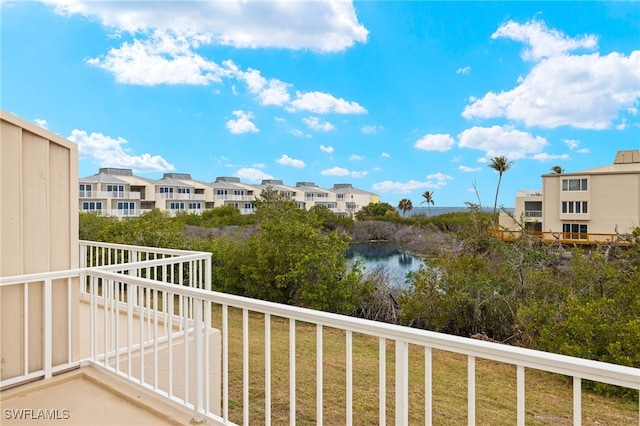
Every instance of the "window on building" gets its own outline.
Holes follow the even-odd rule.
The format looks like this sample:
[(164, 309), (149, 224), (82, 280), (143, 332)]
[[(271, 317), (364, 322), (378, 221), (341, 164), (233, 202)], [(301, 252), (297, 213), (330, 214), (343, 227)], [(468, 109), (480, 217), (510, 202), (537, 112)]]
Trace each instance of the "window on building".
[(189, 209), (192, 210), (200, 210), (201, 208), (201, 203), (199, 202), (190, 202), (189, 205)]
[(135, 203), (133, 202), (118, 202), (117, 205), (117, 209), (120, 210), (135, 210)]
[(240, 196), (244, 195), (244, 190), (234, 190), (234, 195), (236, 195)]
[(253, 207), (252, 203), (245, 203), (244, 206), (245, 209), (253, 209)]
[(98, 211), (102, 210), (102, 202), (83, 202), (82, 206), (82, 210), (85, 211)]
[(172, 193), (174, 192), (174, 188), (170, 187), (160, 187), (160, 193)]
[(81, 197), (91, 197), (92, 195), (92, 184), (79, 184), (80, 196)]
[(337, 200), (339, 201), (343, 201), (344, 199), (344, 194), (337, 194)]
[(178, 191), (176, 192), (183, 194), (189, 194), (190, 192), (190, 188), (178, 188)]
[(588, 201), (562, 201), (562, 214), (572, 214), (574, 213), (579, 214), (588, 214)]
[(124, 185), (107, 185), (107, 192), (124, 192)]
[(227, 195), (227, 190), (225, 189), (217, 189), (216, 192), (217, 195)]
[(170, 209), (173, 210), (185, 210), (185, 203), (183, 202), (171, 202), (170, 205)]
[(565, 223), (563, 225), (563, 237), (566, 239), (587, 239), (588, 228), (587, 224)]
[(588, 191), (587, 178), (581, 179), (562, 179), (562, 191)]

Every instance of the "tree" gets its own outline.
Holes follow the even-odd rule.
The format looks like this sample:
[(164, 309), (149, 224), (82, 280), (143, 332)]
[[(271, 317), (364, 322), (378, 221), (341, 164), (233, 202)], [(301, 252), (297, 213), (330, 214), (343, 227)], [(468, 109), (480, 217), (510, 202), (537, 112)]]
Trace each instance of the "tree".
[(406, 214), (406, 211), (408, 211), (412, 210), (413, 206), (411, 200), (406, 198), (399, 201), (398, 208), (400, 210), (403, 212), (403, 218)]
[(499, 173), (499, 178), (497, 186), (495, 199), (494, 204), (493, 213), (496, 213), (499, 190), (503, 173), (510, 169), (514, 162), (509, 160), (504, 156), (499, 156), (491, 159), (490, 164), (487, 166), (495, 170)]
[(561, 174), (565, 171), (558, 165), (551, 167), (550, 171), (554, 174)]
[(429, 216), (431, 216), (431, 212), (430, 205), (434, 205), (435, 204), (433, 198), (433, 191), (425, 191), (422, 195), (422, 196), (424, 199), (421, 203), (421, 204), (426, 203), (429, 209)]
[(357, 220), (362, 220), (381, 219), (393, 217), (397, 217), (397, 212), (395, 208), (391, 204), (384, 202), (373, 202), (368, 205), (361, 208), (355, 215)]
[(214, 288), (234, 294), (298, 306), (345, 314), (352, 314), (371, 293), (368, 283), (360, 280), (362, 273), (358, 266), (352, 266), (345, 261), (345, 252), (349, 243), (349, 237), (341, 231), (328, 231), (322, 228), (322, 217), (315, 212), (297, 209), (295, 203), (285, 202), (263, 210), (257, 232), (244, 241), (236, 241), (226, 238), (209, 239), (209, 249), (213, 254), (212, 276)]

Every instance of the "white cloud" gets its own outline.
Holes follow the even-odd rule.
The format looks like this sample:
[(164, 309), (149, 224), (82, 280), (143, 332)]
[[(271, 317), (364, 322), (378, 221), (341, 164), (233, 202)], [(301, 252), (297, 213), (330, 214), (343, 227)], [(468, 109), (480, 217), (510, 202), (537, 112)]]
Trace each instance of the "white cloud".
[(460, 165), (457, 169), (463, 172), (476, 172), (482, 170), (480, 167), (469, 167), (464, 165)]
[(229, 65), (234, 71), (234, 75), (239, 79), (245, 82), (250, 93), (257, 94), (259, 100), (262, 105), (272, 105), (281, 106), (289, 102), (290, 98), (288, 90), (291, 85), (276, 79), (272, 78), (268, 80), (261, 75), (260, 71), (254, 69), (250, 69), (245, 72), (237, 70), (237, 67), (230, 61), (225, 61), (225, 65)]
[(339, 167), (333, 167), (335, 168), (328, 169), (321, 171), (321, 175), (328, 176), (349, 176), (355, 178), (361, 178), (367, 175), (369, 173), (366, 171), (351, 171), (347, 169)]
[(427, 181), (421, 181), (411, 180), (407, 182), (394, 182), (389, 180), (373, 184), (372, 188), (376, 191), (384, 193), (394, 192), (392, 193), (406, 194), (415, 190), (430, 189), (437, 189), (446, 186), (448, 180), (453, 180), (452, 176), (437, 172), (439, 173), (431, 174), (426, 176)]
[(258, 183), (265, 179), (274, 179), (274, 177), (270, 175), (263, 172), (263, 171), (256, 168), (251, 168), (243, 167), (236, 172), (236, 176), (246, 181), (254, 183)]
[(386, 152), (382, 152), (381, 155), (384, 158), (390, 158), (390, 154)]
[(88, 59), (87, 63), (108, 71), (115, 75), (116, 81), (126, 84), (152, 85), (163, 84), (185, 84), (204, 85), (213, 82), (220, 82), (222, 77), (228, 75), (228, 71), (214, 62), (210, 61), (195, 53), (191, 50), (199, 44), (199, 40), (193, 37), (158, 31), (145, 40), (135, 40), (131, 43), (125, 41), (120, 48), (111, 48), (106, 56)]
[(35, 124), (36, 124), (41, 127), (46, 129), (48, 128), (48, 124), (47, 120), (43, 119), (39, 119), (37, 118), (33, 120)]
[(311, 117), (306, 117), (301, 120), (311, 129), (318, 131), (323, 131), (325, 132), (334, 130), (337, 128), (328, 122), (322, 122), (318, 117), (314, 117), (310, 116)]
[(450, 135), (446, 134), (427, 134), (417, 141), (414, 145), (415, 148), (428, 151), (438, 151), (442, 152), (450, 150), (455, 143), (454, 139)]
[(575, 152), (582, 154), (586, 154), (590, 153), (590, 149), (586, 148), (582, 148), (578, 150)]
[(279, 158), (275, 160), (278, 164), (295, 167), (296, 168), (303, 168), (305, 167), (305, 163), (301, 160), (291, 158), (284, 154)]
[(332, 146), (328, 146), (320, 145), (320, 150), (326, 153), (330, 153), (329, 154), (334, 152), (334, 148)]
[(531, 159), (540, 161), (542, 162), (554, 160), (567, 160), (571, 157), (567, 154), (560, 154), (562, 155), (554, 154), (550, 154), (543, 152), (534, 155), (530, 157)]
[(485, 158), (490, 158), (501, 155), (505, 156), (510, 160), (516, 160), (525, 158), (529, 155), (538, 153), (548, 144), (545, 138), (517, 130), (510, 126), (496, 126), (488, 128), (482, 127), (475, 127), (465, 130), (458, 135), (459, 147), (464, 148), (468, 148), (480, 150), (485, 152)]
[(78, 144), (79, 154), (80, 158), (90, 158), (96, 160), (104, 167), (115, 167), (130, 168), (137, 172), (160, 171), (169, 171), (174, 170), (174, 166), (158, 155), (151, 155), (147, 153), (135, 156), (129, 154), (124, 150), (123, 146), (128, 143), (126, 139), (119, 137), (115, 139), (100, 133), (94, 133), (88, 134), (83, 130), (74, 129), (68, 139)]
[(352, 101), (347, 101), (341, 98), (337, 98), (330, 94), (322, 92), (308, 92), (304, 93), (297, 91), (295, 99), (290, 102), (288, 109), (293, 112), (305, 110), (320, 114), (332, 113), (345, 114), (360, 114), (367, 113), (366, 109), (357, 103)]
[(224, 1), (190, 2), (187, 8), (183, 2), (130, 2), (126, 1), (102, 2), (87, 0), (72, 1), (66, 0), (41, 0), (55, 6), (58, 13), (67, 15), (78, 14), (100, 21), (103, 26), (130, 33), (145, 32), (156, 29), (198, 34), (207, 38), (209, 44), (225, 45), (240, 48), (281, 48), (297, 50), (308, 49), (324, 52), (342, 51), (358, 43), (367, 42), (368, 31), (358, 20), (353, 3), (345, 1), (317, 2), (277, 1), (253, 1), (231, 2)]
[(570, 150), (574, 150), (575, 149), (579, 146), (580, 142), (576, 140), (572, 139), (562, 139), (562, 141)]
[(237, 110), (232, 112), (234, 116), (238, 117), (237, 120), (230, 119), (226, 123), (226, 128), (233, 134), (240, 134), (250, 132), (258, 132), (259, 130), (251, 120), (255, 115), (251, 112), (246, 112), (241, 110)]
[(306, 134), (302, 131), (299, 129), (293, 129), (289, 132), (293, 135), (297, 137), (304, 137), (311, 138), (311, 136), (310, 134)]
[(349, 158), (349, 161), (360, 161), (364, 158), (361, 156), (356, 154), (352, 154)]
[(522, 42), (527, 46), (522, 53), (522, 59), (536, 61), (546, 57), (558, 56), (570, 51), (578, 49), (585, 49), (592, 50), (597, 48), (598, 40), (596, 36), (590, 35), (586, 35), (576, 38), (571, 38), (554, 29), (549, 29), (544, 22), (532, 20), (524, 24), (520, 24), (514, 21), (510, 21), (500, 26), (496, 32), (492, 35), (492, 39), (502, 38), (506, 38)]
[(467, 67), (462, 67), (457, 69), (456, 72), (456, 74), (470, 74), (471, 68), (470, 66), (465, 66)]
[(361, 127), (361, 132), (365, 134), (374, 134), (384, 129), (384, 127), (379, 125), (365, 125)]
[(351, 172), (347, 169), (339, 167), (334, 167), (332, 168), (321, 171), (321, 175), (328, 176), (348, 176)]
[(492, 38), (505, 37), (524, 42), (528, 46), (523, 53), (523, 58), (536, 61), (529, 74), (519, 79), (518, 84), (514, 89), (498, 93), (488, 92), (481, 98), (470, 97), (470, 104), (465, 107), (462, 114), (466, 118), (491, 118), (502, 117), (523, 122), (528, 126), (537, 126), (552, 128), (566, 125), (584, 129), (604, 129), (620, 126), (615, 124), (622, 114), (630, 114), (629, 109), (635, 106), (640, 95), (640, 50), (633, 51), (628, 56), (615, 52), (602, 56), (598, 53), (580, 54), (569, 54), (573, 49), (597, 49), (597, 38), (593, 36), (569, 38), (555, 30), (549, 29), (542, 23), (533, 21), (523, 25), (511, 22), (500, 27)]

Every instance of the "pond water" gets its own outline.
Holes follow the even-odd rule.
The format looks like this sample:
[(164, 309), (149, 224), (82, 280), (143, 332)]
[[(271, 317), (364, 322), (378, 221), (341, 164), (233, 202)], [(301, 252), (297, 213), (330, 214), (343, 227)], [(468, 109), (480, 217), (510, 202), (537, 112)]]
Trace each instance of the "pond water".
[(347, 254), (347, 259), (353, 263), (358, 255), (361, 259), (366, 272), (379, 268), (383, 268), (387, 273), (391, 281), (391, 285), (395, 288), (407, 288), (406, 277), (407, 273), (418, 271), (421, 266), (426, 265), (425, 261), (421, 258), (412, 254), (402, 250), (398, 246), (391, 243), (379, 242), (370, 242), (366, 243), (359, 243), (350, 245)]

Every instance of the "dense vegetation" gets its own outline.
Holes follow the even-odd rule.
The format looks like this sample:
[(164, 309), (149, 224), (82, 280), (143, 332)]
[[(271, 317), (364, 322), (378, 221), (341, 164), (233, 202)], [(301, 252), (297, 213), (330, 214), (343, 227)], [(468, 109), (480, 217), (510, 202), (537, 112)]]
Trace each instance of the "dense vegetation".
[[(630, 237), (630, 247), (621, 248), (614, 244), (583, 249), (543, 243), (526, 234), (513, 243), (498, 242), (487, 230), (496, 215), (481, 212), (478, 206), (470, 205), (469, 212), (442, 215), (401, 217), (386, 203), (368, 206), (358, 214), (358, 221), (338, 218), (326, 209), (298, 210), (293, 202), (267, 197), (259, 204), (256, 216), (242, 216), (233, 208), (213, 209), (200, 216), (186, 214), (170, 218), (155, 210), (136, 219), (118, 220), (81, 213), (79, 238), (120, 243), (193, 249), (213, 252), (212, 282), (215, 290), (300, 306), (354, 315), (465, 336), (472, 336), (559, 353), (636, 367), (640, 367), (640, 227)], [(395, 241), (428, 256), (430, 266), (410, 276), (410, 287), (400, 293), (389, 286), (383, 272), (364, 273), (357, 264), (352, 266), (345, 262), (345, 251), (352, 237), (357, 240), (382, 239)], [(191, 228), (203, 231), (199, 234), (184, 232)]]

